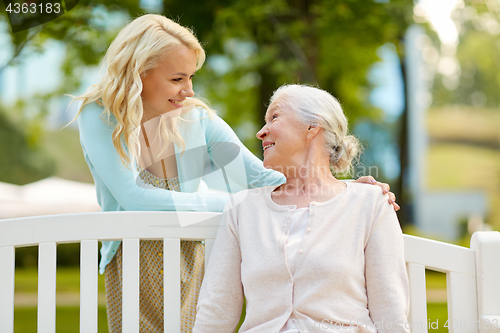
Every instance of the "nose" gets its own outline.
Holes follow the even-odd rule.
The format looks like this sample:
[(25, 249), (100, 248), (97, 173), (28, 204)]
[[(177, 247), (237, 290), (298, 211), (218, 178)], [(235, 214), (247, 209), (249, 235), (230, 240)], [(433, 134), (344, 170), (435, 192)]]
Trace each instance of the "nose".
[(192, 81), (190, 80), (189, 80), (182, 91), (181, 92), (182, 95), (186, 97), (193, 97), (194, 95), (194, 93), (192, 85)]
[(265, 138), (268, 134), (268, 132), (267, 125), (265, 125), (261, 128), (262, 129), (257, 132), (256, 137), (261, 140), (264, 140)]

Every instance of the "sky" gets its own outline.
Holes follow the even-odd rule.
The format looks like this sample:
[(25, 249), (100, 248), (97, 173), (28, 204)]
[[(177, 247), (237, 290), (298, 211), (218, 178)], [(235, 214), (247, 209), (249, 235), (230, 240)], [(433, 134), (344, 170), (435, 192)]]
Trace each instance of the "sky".
[(414, 12), (416, 15), (423, 16), (428, 20), (435, 31), (436, 31), (442, 43), (448, 46), (452, 46), (458, 44), (458, 31), (457, 27), (451, 18), (451, 14), (454, 9), (458, 7), (462, 7), (464, 5), (462, 0), (420, 0), (415, 7)]

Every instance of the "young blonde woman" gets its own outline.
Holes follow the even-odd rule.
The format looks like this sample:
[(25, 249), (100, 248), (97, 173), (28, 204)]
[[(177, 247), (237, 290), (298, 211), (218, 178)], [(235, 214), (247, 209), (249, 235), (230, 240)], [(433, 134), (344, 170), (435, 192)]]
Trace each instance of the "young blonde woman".
[[(160, 15), (144, 15), (134, 20), (122, 29), (106, 53), (107, 71), (98, 84), (91, 86), (85, 94), (76, 98), (83, 102), (78, 116), (82, 148), (95, 182), (98, 200), (103, 211), (139, 210), (222, 211), (229, 195), (208, 191), (207, 182), (217, 189), (232, 192), (238, 189), (282, 184), (286, 179), (280, 173), (264, 168), (261, 161), (245, 148), (228, 125), (200, 100), (193, 97), (192, 79), (205, 60), (205, 52), (191, 31)], [(140, 247), (141, 282), (140, 299), (140, 331), (163, 332), (163, 247), (161, 241), (142, 241)], [(196, 242), (181, 242), (181, 276), (182, 332), (191, 332), (195, 317), (195, 308), (203, 274), (203, 244)], [(105, 274), (109, 332), (121, 332), (121, 242), (103, 242), (101, 250), (100, 272)], [(375, 183), (371, 177), (363, 177), (358, 181)], [(216, 177), (207, 174), (219, 169)], [(387, 192), (389, 186), (378, 183)]]

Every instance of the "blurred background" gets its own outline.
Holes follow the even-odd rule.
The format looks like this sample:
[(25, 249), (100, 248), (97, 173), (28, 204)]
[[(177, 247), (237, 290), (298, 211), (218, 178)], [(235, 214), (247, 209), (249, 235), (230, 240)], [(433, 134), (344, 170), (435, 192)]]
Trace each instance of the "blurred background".
[[(95, 197), (92, 179), (81, 150), (76, 122), (69, 124), (76, 113), (76, 103), (70, 105), (72, 98), (84, 92), (90, 85), (98, 82), (102, 58), (109, 44), (123, 25), (142, 13), (160, 13), (193, 29), (207, 52), (207, 61), (194, 80), (196, 94), (204, 98), (232, 127), (240, 138), (260, 158), (262, 149), (254, 134), (262, 125), (267, 102), (273, 91), (283, 83), (315, 83), (338, 98), (349, 120), (351, 131), (362, 140), (365, 149), (361, 161), (347, 178), (356, 178), (370, 174), (380, 181), (389, 183), (402, 208), (398, 215), (405, 233), (468, 246), (471, 233), (480, 230), (500, 230), (500, 0), (252, 0), (205, 0), (189, 1), (169, 0), (81, 1), (68, 13), (41, 26), (13, 34), (4, 11), (0, 16), (0, 218), (99, 210)], [(26, 284), (16, 282), (16, 292), (33, 296), (29, 285), (36, 277), (36, 249), (28, 249), (16, 255), (16, 264), (24, 269)], [(428, 285), (435, 290), (429, 306), (430, 318), (446, 318), (446, 305), (440, 301), (447, 285), (441, 276), (428, 273)], [(61, 268), (78, 264), (78, 247), (59, 247)], [(32, 302), (16, 309), (16, 332), (23, 332), (24, 316), (32, 316)], [(68, 268), (68, 287), (60, 292), (71, 298), (75, 290), (72, 270)], [(71, 326), (58, 320), (58, 332), (72, 332)]]

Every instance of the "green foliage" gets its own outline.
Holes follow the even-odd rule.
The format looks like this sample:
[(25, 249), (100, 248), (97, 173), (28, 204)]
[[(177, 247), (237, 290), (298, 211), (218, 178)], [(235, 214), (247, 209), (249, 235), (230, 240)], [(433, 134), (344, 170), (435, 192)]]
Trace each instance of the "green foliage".
[(470, 30), (466, 32), (461, 36), (456, 55), (457, 59), (460, 64), (461, 69), (458, 85), (455, 89), (448, 89), (441, 83), (442, 75), (437, 75), (434, 93), (434, 106), (440, 106), (451, 102), (458, 104), (472, 105), (482, 107), (498, 107), (500, 104), (500, 97), (498, 93), (500, 89), (500, 38), (485, 31)]
[(21, 185), (33, 182), (47, 177), (51, 175), (55, 172), (55, 166), (52, 160), (45, 154), (43, 149), (39, 145), (40, 140), (43, 131), (40, 123), (37, 119), (29, 121), (25, 120), (22, 122), (23, 126), (13, 123), (4, 110), (0, 109), (0, 181)]
[(471, 105), (479, 107), (498, 107), (500, 103), (500, 97), (498, 93), (500, 86), (500, 9), (483, 0), (467, 0), (454, 12), (454, 19), (460, 26), (459, 42), (456, 51), (456, 58), (460, 65), (459, 72), (455, 73), (458, 78), (458, 84), (452, 85), (446, 85), (442, 82), (447, 80), (446, 75), (440, 74), (436, 75), (433, 93), (433, 105), (441, 106), (449, 103)]
[[(208, 64), (200, 76), (206, 88), (205, 94), (215, 105), (226, 105), (228, 110), (222, 115), (234, 128), (243, 121), (254, 121), (256, 129), (262, 125), (268, 99), (274, 90), (284, 83), (303, 83), (317, 85), (329, 91), (340, 100), (352, 123), (361, 118), (377, 119), (381, 113), (368, 103), (369, 84), (366, 78), (366, 74), (371, 65), (378, 60), (376, 49), (389, 41), (399, 46), (411, 16), (412, 2), (392, 1), (387, 4), (352, 0), (341, 2), (326, 0), (311, 1), (301, 0), (244, 1), (237, 0), (217, 11), (214, 22), (206, 47), (209, 52)], [(227, 70), (221, 71), (210, 61), (216, 58), (229, 64)]]

